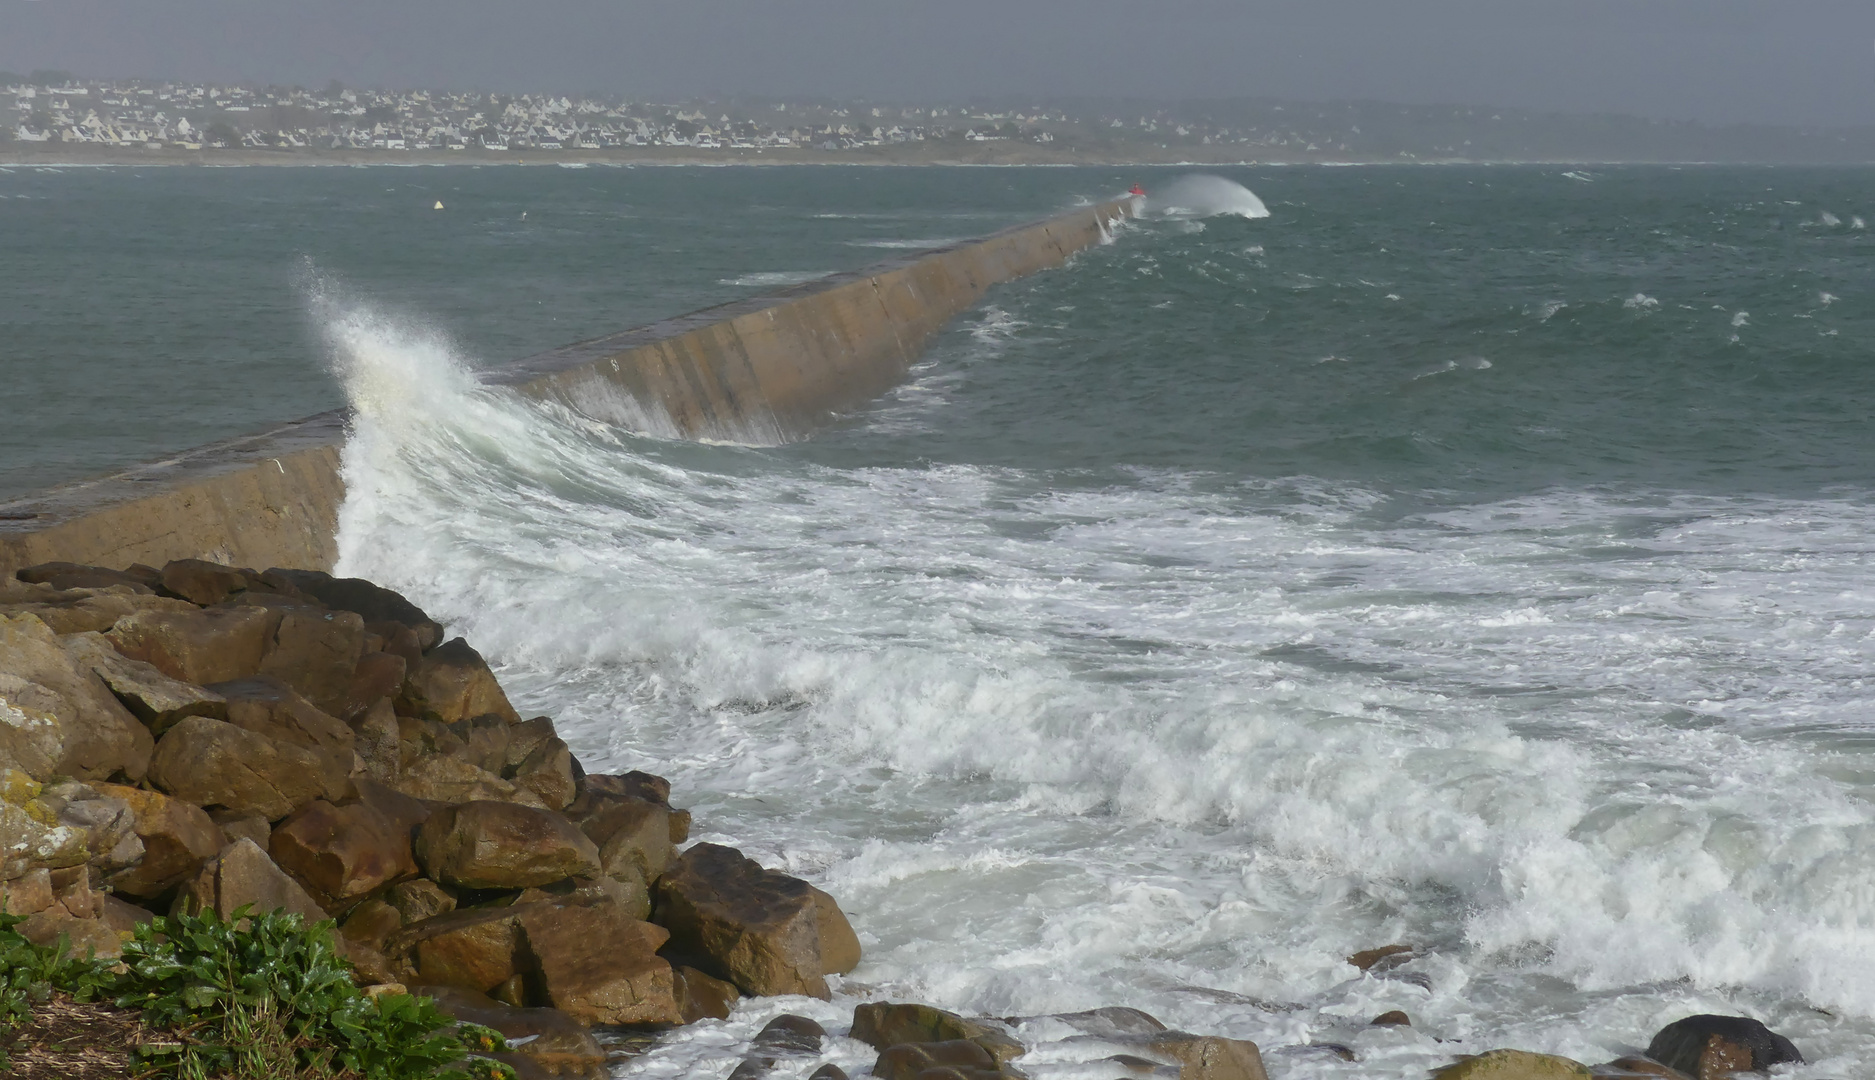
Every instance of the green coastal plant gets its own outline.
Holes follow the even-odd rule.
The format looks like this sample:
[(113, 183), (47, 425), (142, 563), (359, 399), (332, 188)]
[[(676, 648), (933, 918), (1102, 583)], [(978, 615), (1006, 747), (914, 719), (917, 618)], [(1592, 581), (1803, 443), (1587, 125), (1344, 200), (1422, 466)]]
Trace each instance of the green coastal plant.
[(282, 913), (255, 915), (243, 907), (224, 920), (211, 911), (157, 918), (136, 928), (118, 963), (72, 957), (63, 938), (54, 948), (33, 945), (14, 930), (20, 918), (0, 915), (0, 1070), (7, 1067), (3, 1050), (7, 1037), (56, 989), (80, 1001), (110, 999), (119, 1007), (139, 1009), (146, 1023), (176, 1037), (143, 1049), (148, 1075), (187, 1080), (514, 1080), (512, 1067), (479, 1055), (510, 1049), (498, 1032), (475, 1025), (456, 1025), (428, 998), (405, 994), (366, 995), (353, 984), (350, 967), (336, 952), (331, 921), (307, 925), (299, 916)]

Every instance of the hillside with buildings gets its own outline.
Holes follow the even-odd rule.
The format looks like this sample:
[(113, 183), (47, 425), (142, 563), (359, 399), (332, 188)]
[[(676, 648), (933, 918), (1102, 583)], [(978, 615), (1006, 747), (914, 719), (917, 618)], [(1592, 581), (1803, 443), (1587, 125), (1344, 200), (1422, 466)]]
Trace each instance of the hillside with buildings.
[(1245, 100), (1182, 102), (1116, 101), (893, 103), (734, 100), (655, 103), (599, 96), (348, 88), (334, 81), (322, 89), (77, 78), (63, 71), (0, 75), (0, 107), (10, 100), (13, 114), (0, 122), (0, 156), (13, 159), (291, 160), (510, 156), (692, 160), (768, 157), (781, 160), (988, 161), (1051, 163), (1248, 162), (1865, 162), (1875, 160), (1875, 130), (1708, 126), (1622, 116), (1545, 114), (1473, 107)]

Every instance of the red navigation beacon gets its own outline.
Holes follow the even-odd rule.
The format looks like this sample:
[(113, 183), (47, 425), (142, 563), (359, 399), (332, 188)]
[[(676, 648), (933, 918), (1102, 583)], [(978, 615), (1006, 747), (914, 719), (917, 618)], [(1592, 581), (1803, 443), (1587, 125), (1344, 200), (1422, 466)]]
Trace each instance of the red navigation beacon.
[(1146, 191), (1140, 184), (1136, 183), (1130, 189), (1129, 194), (1133, 196), (1146, 196)]

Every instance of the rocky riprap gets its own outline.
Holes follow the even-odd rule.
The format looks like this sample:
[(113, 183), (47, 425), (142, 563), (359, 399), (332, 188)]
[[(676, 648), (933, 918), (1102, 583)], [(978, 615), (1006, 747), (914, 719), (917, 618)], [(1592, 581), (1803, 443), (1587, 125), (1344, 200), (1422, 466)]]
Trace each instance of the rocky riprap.
[[(370, 992), (421, 991), (457, 1020), (495, 1027), (520, 1047), (503, 1056), (522, 1077), (600, 1077), (608, 1056), (591, 1027), (650, 1031), (728, 1016), (743, 994), (829, 996), (828, 978), (858, 966), (861, 944), (832, 896), (715, 843), (686, 844), (691, 815), (671, 805), (669, 783), (652, 774), (587, 775), (548, 717), (522, 718), (477, 652), (399, 594), (364, 580), (182, 560), (159, 569), (42, 564), (0, 583), (0, 908), (25, 918), (19, 931), (42, 945), (66, 937), (77, 951), (114, 956), (134, 925), (170, 911), (279, 911), (338, 921), (341, 948)], [(1642, 1056), (1594, 1067), (1510, 1049), (1462, 1059), (1438, 1073), (1445, 1080), (1539, 1080), (1554, 1077), (1686, 1077), (1713, 1080), (1800, 1059), (1788, 1041), (1742, 1018), (1692, 1017), (1666, 1028)], [(880, 1051), (872, 1072), (884, 1080), (1011, 1080), (1025, 1051), (1006, 1021), (964, 1018), (922, 1004), (868, 1003), (856, 1009), (850, 1036)], [(1192, 1080), (1267, 1080), (1255, 1043), (1173, 1031), (1138, 1010), (1112, 1008), (1054, 1018), (1116, 1052), (1101, 1060), (1116, 1079), (1153, 1076)], [(757, 1035), (732, 1080), (757, 1080), (786, 1061), (819, 1054), (824, 1033), (812, 1019), (782, 1015)], [(1383, 968), (1409, 951), (1398, 946), (1351, 958), (1362, 970)], [(845, 1080), (837, 1066), (823, 1065), (813, 1080)], [(1402, 1013), (1375, 1022), (1410, 1024)]]

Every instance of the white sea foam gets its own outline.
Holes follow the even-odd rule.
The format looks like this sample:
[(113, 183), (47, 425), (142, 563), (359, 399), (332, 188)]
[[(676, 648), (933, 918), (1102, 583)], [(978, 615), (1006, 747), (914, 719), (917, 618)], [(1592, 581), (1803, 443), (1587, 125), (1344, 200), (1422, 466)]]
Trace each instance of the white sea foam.
[(1750, 316), (1748, 312), (1740, 311), (1734, 314), (1731, 319), (1730, 325), (1735, 328), (1743, 327), (1749, 324)]
[(1821, 223), (1826, 227), (1834, 228), (1839, 227), (1842, 223), (1840, 218), (1833, 213), (1827, 211), (1823, 211), (1820, 217)]
[(1264, 203), (1249, 189), (1233, 181), (1212, 175), (1198, 174), (1175, 178), (1159, 190), (1149, 193), (1146, 201), (1147, 213), (1165, 216), (1188, 217), (1236, 216), (1251, 219), (1267, 218), (1271, 215)]
[(831, 271), (813, 271), (777, 271), (752, 273), (729, 279), (721, 279), (718, 283), (733, 286), (755, 288), (777, 288), (812, 281), (827, 276)]
[[(1098, 489), (1020, 470), (954, 466), (836, 469), (754, 451), (645, 442), (542, 403), (478, 387), (442, 336), (365, 309), (328, 302), (321, 312), (357, 416), (346, 454), (340, 569), (403, 587), (493, 657), (523, 711), (551, 712), (591, 769), (654, 768), (697, 810), (698, 832), (829, 887), (853, 913), (868, 955), (832, 1004), (753, 1000), (728, 1022), (690, 1028), (626, 1070), (649, 1078), (725, 1070), (767, 1015), (804, 1009), (838, 1032), (856, 997), (914, 997), (1004, 1016), (1128, 1003), (1182, 1026), (1258, 1039), (1286, 1079), (1343, 1075), (1344, 1065), (1294, 1047), (1324, 1039), (1356, 1046), (1365, 1076), (1416, 1076), (1455, 1053), (1513, 1044), (1598, 1061), (1687, 1011), (1751, 1012), (1790, 1032), (1817, 1063), (1796, 1076), (1868, 1075), (1875, 1042), (1801, 1005), (1875, 1018), (1875, 828), (1867, 823), (1875, 761), (1861, 739), (1875, 600), (1866, 583), (1868, 502), (1562, 491), (1403, 519), (1371, 513), (1381, 496), (1345, 482), (1213, 483), (1153, 471)], [(1402, 938), (1432, 952), (1409, 968), (1430, 986), (1359, 976), (1341, 957)], [(1072, 1066), (1077, 1043), (1037, 1021), (1038, 1067)], [(1364, 1019), (1392, 1007), (1413, 1013), (1412, 1032), (1371, 1032)], [(850, 1069), (868, 1054), (840, 1041), (829, 1052)]]

